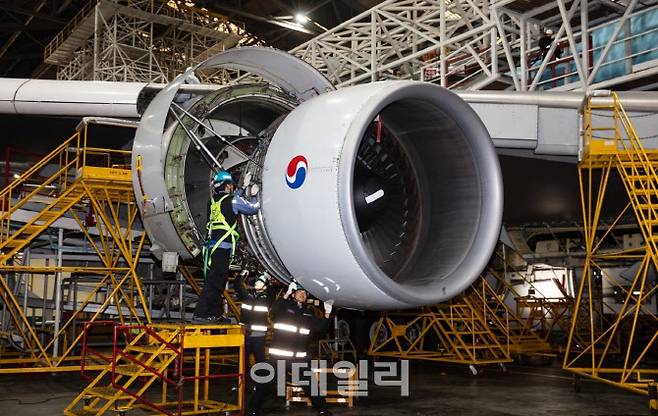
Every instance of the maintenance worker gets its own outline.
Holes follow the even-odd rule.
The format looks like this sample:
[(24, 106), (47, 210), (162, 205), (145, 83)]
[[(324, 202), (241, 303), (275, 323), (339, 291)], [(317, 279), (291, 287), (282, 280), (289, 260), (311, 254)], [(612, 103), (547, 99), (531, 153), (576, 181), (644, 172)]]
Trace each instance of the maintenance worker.
[(246, 331), (245, 348), (247, 369), (249, 366), (249, 358), (252, 353), (256, 363), (265, 362), (265, 346), (266, 336), (269, 325), (269, 312), (276, 294), (276, 290), (274, 286), (269, 284), (270, 280), (269, 274), (265, 273), (257, 277), (252, 287), (246, 289), (244, 281), (249, 275), (249, 271), (245, 270), (234, 280), (234, 288), (241, 305), (240, 320), (245, 326)]
[(194, 314), (193, 323), (216, 323), (229, 321), (223, 315), (223, 296), (231, 260), (234, 254), (239, 234), (237, 230), (237, 222), (238, 214), (253, 215), (259, 211), (260, 204), (255, 197), (258, 192), (258, 185), (251, 185), (251, 201), (244, 198), (244, 191), (235, 192), (235, 186), (231, 174), (226, 171), (220, 171), (213, 177), (211, 194), (209, 202), (207, 230), (207, 238), (203, 250), (204, 272), (205, 282)]
[[(311, 401), (313, 407), (320, 415), (327, 416), (331, 415), (324, 397), (317, 394), (312, 394), (310, 378), (303, 373), (310, 373), (310, 358), (308, 352), (308, 345), (312, 334), (317, 335), (326, 331), (329, 327), (332, 305), (324, 302), (324, 318), (317, 318), (306, 304), (308, 292), (298, 283), (293, 280), (284, 296), (276, 301), (272, 307), (272, 324), (273, 329), (272, 338), (269, 349), (270, 363), (278, 372), (277, 362), (283, 360), (285, 363), (286, 373), (291, 370), (293, 362), (303, 364), (299, 376), (301, 381), (309, 381), (301, 386), (305, 394)], [(279, 377), (285, 382), (286, 374), (279, 374), (270, 383), (257, 385), (249, 404), (249, 415), (258, 416), (262, 415), (262, 407), (268, 393)]]

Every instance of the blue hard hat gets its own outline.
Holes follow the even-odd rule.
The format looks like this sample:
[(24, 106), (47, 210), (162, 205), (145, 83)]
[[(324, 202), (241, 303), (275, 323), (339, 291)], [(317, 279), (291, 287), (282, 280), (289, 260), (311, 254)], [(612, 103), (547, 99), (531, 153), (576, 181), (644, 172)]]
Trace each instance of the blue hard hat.
[(233, 179), (231, 175), (228, 171), (223, 170), (218, 172), (217, 172), (213, 178), (213, 183), (233, 182)]

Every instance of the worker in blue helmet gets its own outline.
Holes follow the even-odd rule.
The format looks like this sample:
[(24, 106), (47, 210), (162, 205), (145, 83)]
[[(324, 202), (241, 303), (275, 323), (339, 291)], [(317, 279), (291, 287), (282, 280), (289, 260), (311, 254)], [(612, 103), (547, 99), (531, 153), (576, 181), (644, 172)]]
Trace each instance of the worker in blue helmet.
[(253, 215), (259, 211), (260, 205), (255, 198), (258, 191), (257, 184), (250, 187), (251, 198), (247, 201), (242, 190), (237, 191), (232, 176), (229, 172), (223, 170), (216, 173), (213, 178), (210, 198), (208, 206), (208, 217), (206, 241), (202, 252), (203, 256), (205, 281), (195, 312), (193, 322), (198, 323), (211, 323), (226, 322), (227, 320), (223, 315), (223, 295), (229, 270), (229, 266), (239, 237), (237, 226), (238, 214)]

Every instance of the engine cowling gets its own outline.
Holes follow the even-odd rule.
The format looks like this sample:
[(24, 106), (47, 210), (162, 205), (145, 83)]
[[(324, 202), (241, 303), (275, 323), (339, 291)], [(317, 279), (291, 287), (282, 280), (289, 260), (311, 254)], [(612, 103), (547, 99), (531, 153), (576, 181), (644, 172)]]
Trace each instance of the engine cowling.
[(418, 306), (450, 299), (468, 287), (486, 265), (498, 238), (502, 208), (501, 176), (496, 155), (486, 130), (470, 107), (450, 91), (430, 84), (392, 81), (351, 87), (324, 94), (304, 103), (291, 112), (277, 129), (267, 151), (262, 176), (262, 208), (268, 235), (286, 269), (315, 295), (344, 306), (377, 309)]
[[(408, 308), (445, 301), (459, 294), (476, 279), (487, 263), (498, 239), (502, 215), (502, 181), (497, 156), (486, 128), (472, 109), (456, 95), (436, 85), (411, 81), (387, 81), (339, 89), (302, 100), (286, 102), (269, 131), (260, 135), (261, 144), (252, 156), (254, 162), (242, 161), (243, 183), (261, 183), (261, 214), (243, 221), (244, 233), (254, 254), (264, 266), (280, 280), (287, 281), (294, 275), (314, 296), (340, 306), (364, 309)], [(187, 253), (191, 258), (197, 241), (188, 236)], [(166, 250), (167, 239), (160, 234), (157, 242)], [(180, 247), (180, 236), (171, 246)], [(210, 175), (200, 174), (206, 182)], [(186, 216), (178, 211), (177, 218)]]

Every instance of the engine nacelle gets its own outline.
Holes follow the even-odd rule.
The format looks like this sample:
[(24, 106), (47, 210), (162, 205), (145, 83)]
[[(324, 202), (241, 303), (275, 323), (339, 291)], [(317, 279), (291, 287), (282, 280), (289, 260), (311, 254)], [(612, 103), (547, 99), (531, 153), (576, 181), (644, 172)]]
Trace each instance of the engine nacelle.
[(468, 287), (486, 265), (498, 238), (502, 208), (501, 176), (496, 155), (487, 131), (471, 108), (454, 94), (438, 86), (410, 81), (389, 81), (351, 87), (324, 94), (304, 103), (291, 112), (277, 129), (267, 151), (262, 177), (262, 204), (267, 232), (283, 264), (313, 294), (344, 306), (376, 309), (425, 305), (450, 299)]
[[(269, 116), (270, 127), (260, 131), (260, 141), (250, 161), (238, 160), (243, 181), (261, 183), (261, 214), (243, 220), (244, 233), (256, 258), (277, 278), (285, 282), (294, 276), (317, 298), (333, 301), (338, 306), (366, 309), (406, 308), (442, 302), (459, 294), (475, 280), (486, 265), (498, 239), (502, 215), (502, 181), (497, 156), (486, 128), (472, 109), (456, 95), (436, 85), (411, 81), (387, 81), (345, 88), (308, 97), (292, 94), (276, 102), (266, 96), (262, 100), (279, 109)], [(148, 200), (163, 198), (162, 206), (171, 208), (144, 212), (147, 231), (163, 250), (177, 249), (185, 257), (192, 257), (203, 242), (198, 209), (203, 204), (191, 200), (207, 201), (207, 190), (192, 198), (184, 178), (185, 199), (166, 185), (159, 189), (170, 189), (161, 195), (147, 195)], [(179, 160), (189, 158), (188, 147), (175, 145), (176, 123), (165, 129), (163, 118), (160, 134), (166, 130), (162, 160), (178, 160), (179, 174), (163, 166), (162, 177), (172, 178), (192, 171)], [(153, 140), (154, 125), (145, 121), (136, 138), (135, 156), (147, 152), (146, 140)], [(164, 109), (162, 102), (173, 99), (174, 88), (161, 92), (144, 115), (153, 117)], [(195, 172), (201, 183), (209, 181), (209, 172)], [(217, 106), (208, 113), (221, 118), (222, 106)], [(173, 159), (169, 153), (178, 152)]]

